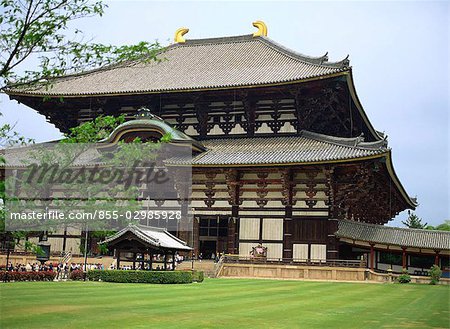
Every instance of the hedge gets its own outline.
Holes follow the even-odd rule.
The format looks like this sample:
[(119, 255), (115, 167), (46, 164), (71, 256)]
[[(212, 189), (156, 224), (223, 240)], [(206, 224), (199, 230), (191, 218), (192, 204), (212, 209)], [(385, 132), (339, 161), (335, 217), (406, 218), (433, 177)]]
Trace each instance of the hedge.
[(194, 270), (192, 273), (193, 277), (193, 281), (196, 282), (203, 282), (204, 278), (204, 274), (203, 271)]
[(84, 278), (84, 274), (82, 270), (74, 270), (70, 272), (69, 277), (70, 280), (83, 280)]
[(24, 272), (10, 271), (8, 272), (4, 271), (0, 271), (0, 282), (7, 281), (16, 281), (14, 282), (21, 281), (53, 281), (57, 274), (56, 272), (52, 271)]
[(86, 274), (89, 281), (98, 281), (122, 283), (141, 283), (164, 284), (172, 284), (193, 283), (193, 276), (192, 272), (184, 271), (154, 271), (132, 270), (91, 270)]

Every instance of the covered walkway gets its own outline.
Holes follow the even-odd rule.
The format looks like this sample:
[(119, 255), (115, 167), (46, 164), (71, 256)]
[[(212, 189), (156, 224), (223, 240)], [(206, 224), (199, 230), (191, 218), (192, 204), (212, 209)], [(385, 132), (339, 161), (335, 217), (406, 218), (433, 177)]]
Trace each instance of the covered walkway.
[(339, 220), (338, 229), (336, 235), (341, 243), (340, 253), (347, 257), (368, 254), (368, 267), (372, 270), (377, 270), (382, 271), (391, 269), (395, 272), (400, 272), (406, 269), (410, 274), (423, 275), (427, 275), (430, 267), (434, 264), (440, 266), (446, 276), (448, 276), (450, 251), (450, 232), (442, 231), (417, 229), (401, 228), (384, 226), (346, 220)]

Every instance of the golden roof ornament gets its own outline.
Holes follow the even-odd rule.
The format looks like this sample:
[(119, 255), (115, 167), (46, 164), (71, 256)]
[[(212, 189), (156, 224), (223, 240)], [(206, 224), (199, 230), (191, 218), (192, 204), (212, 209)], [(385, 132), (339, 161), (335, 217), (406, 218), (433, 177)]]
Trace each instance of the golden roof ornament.
[(190, 31), (189, 30), (188, 28), (180, 28), (176, 30), (174, 40), (177, 43), (184, 43), (186, 41), (184, 37), (183, 36)]
[(257, 31), (253, 33), (253, 37), (265, 36), (266, 38), (267, 34), (267, 28), (266, 24), (262, 21), (259, 20), (252, 23), (254, 27), (258, 28), (258, 31)]

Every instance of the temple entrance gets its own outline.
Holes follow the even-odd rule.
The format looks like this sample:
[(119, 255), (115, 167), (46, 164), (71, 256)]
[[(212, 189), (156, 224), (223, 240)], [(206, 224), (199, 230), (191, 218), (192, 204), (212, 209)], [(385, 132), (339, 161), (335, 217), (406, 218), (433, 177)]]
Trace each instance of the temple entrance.
[(212, 254), (223, 253), (227, 250), (228, 222), (228, 216), (206, 215), (200, 217), (199, 224), (199, 248), (198, 252), (202, 254), (203, 259), (211, 259)]
[(209, 240), (201, 240), (200, 243), (200, 253), (202, 253), (203, 260), (204, 259), (211, 259), (212, 254), (216, 255), (217, 245), (217, 241)]

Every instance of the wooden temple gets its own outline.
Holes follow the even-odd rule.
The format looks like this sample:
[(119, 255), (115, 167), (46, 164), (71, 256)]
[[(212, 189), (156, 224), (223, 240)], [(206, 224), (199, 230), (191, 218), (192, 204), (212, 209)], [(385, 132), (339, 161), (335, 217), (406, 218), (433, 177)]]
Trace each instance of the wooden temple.
[[(202, 39), (187, 39), (178, 34), (175, 42), (162, 50), (160, 54), (162, 61), (149, 63), (126, 63), (53, 79), (51, 89), (39, 85), (12, 87), (6, 90), (10, 97), (34, 109), (43, 115), (62, 132), (101, 115), (124, 115), (128, 121), (120, 129), (120, 136), (133, 135), (164, 134), (169, 126), (195, 141), (193, 145), (191, 206), (194, 214), (193, 236), (181, 237), (193, 247), (195, 255), (202, 253), (205, 258), (216, 252), (247, 256), (256, 245), (267, 247), (267, 259), (302, 259), (317, 260), (338, 259), (348, 252), (337, 234), (340, 222), (366, 224), (381, 227), (405, 209), (416, 209), (416, 200), (409, 197), (395, 173), (387, 137), (373, 127), (358, 98), (348, 57), (338, 62), (330, 62), (327, 55), (312, 57), (290, 50), (267, 37), (267, 31), (259, 23), (257, 33), (242, 36)], [(146, 126), (138, 119), (134, 125), (136, 111), (143, 106), (159, 118), (148, 119)], [(187, 165), (180, 162), (167, 165)]]
[(170, 270), (175, 270), (176, 264), (176, 252), (190, 252), (192, 249), (183, 241), (177, 238), (164, 229), (140, 225), (129, 225), (115, 234), (100, 242), (107, 245), (110, 250), (115, 250), (116, 262), (116, 268), (120, 270), (121, 262), (125, 262), (132, 263), (132, 269), (151, 270), (157, 269), (168, 270), (170, 264)]

